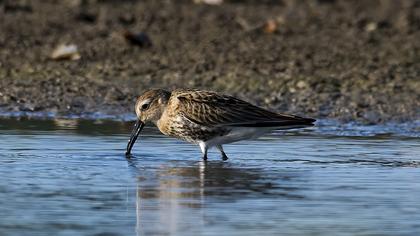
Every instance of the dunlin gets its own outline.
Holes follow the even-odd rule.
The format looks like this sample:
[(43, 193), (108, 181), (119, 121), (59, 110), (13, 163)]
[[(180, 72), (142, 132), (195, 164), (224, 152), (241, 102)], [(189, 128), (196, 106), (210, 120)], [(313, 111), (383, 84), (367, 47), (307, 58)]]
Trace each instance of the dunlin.
[(147, 91), (138, 98), (135, 107), (135, 111), (138, 118), (130, 137), (125, 154), (129, 156), (132, 148), (139, 134), (146, 123), (152, 123), (156, 125), (163, 134), (181, 139), (199, 145), (203, 154), (203, 159), (207, 160), (207, 152), (209, 148), (216, 147), (221, 153), (223, 160), (228, 160), (227, 156), (223, 150), (222, 145), (246, 139), (255, 138), (273, 130), (297, 128), (312, 126), (315, 120), (310, 118), (303, 118), (298, 116), (275, 113), (253, 105), (249, 103), (231, 96), (219, 94), (215, 92), (187, 89), (180, 89), (169, 91), (157, 89)]

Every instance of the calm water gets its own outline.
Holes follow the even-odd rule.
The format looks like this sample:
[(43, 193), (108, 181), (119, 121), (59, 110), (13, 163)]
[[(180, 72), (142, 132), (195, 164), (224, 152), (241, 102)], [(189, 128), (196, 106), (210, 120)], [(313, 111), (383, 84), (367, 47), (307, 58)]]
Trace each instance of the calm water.
[(221, 161), (216, 151), (211, 152), (207, 164), (200, 160), (201, 154), (198, 147), (160, 135), (154, 129), (146, 129), (132, 151), (136, 157), (128, 161), (123, 154), (130, 130), (130, 124), (114, 122), (95, 122), (71, 120), (37, 121), (0, 120), (0, 235), (358, 235), (420, 235), (420, 133), (417, 126), (406, 132), (394, 133), (396, 127), (360, 127), (350, 126), (338, 128), (333, 125), (326, 125), (299, 132), (278, 133), (255, 140), (236, 143), (224, 147), (231, 160), (225, 162)]

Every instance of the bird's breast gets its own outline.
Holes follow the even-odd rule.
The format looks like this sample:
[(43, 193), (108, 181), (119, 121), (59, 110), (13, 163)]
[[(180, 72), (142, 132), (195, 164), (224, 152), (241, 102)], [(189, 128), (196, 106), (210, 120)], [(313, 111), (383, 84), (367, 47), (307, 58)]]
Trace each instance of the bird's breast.
[(225, 129), (208, 126), (200, 125), (193, 122), (184, 117), (179, 115), (171, 118), (161, 119), (156, 123), (159, 129), (163, 134), (181, 139), (190, 142), (195, 143), (208, 140), (218, 136), (223, 136), (229, 131)]

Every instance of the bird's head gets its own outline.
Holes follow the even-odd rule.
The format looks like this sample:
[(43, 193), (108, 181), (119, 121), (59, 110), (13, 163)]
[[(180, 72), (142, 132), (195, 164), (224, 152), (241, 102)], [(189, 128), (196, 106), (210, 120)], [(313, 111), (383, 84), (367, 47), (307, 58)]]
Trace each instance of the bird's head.
[(169, 99), (171, 93), (165, 90), (159, 89), (154, 89), (144, 92), (137, 100), (135, 106), (135, 110), (137, 118), (137, 121), (132, 132), (127, 146), (126, 155), (129, 155), (134, 144), (145, 124), (152, 123), (156, 124), (162, 115), (165, 109)]
[(170, 96), (170, 92), (160, 89), (152, 89), (154, 90), (149, 90), (143, 93), (137, 100), (135, 106), (135, 110), (137, 117), (137, 119), (146, 124), (150, 122), (155, 124), (159, 120), (161, 116), (164, 111)]

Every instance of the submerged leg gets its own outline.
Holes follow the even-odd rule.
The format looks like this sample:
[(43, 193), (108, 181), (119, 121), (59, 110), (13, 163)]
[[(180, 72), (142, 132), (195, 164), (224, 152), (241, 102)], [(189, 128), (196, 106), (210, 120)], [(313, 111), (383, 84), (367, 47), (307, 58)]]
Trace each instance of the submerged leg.
[(205, 160), (206, 162), (207, 158), (207, 148), (203, 154), (203, 158), (202, 156), (203, 160)]
[(207, 154), (208, 148), (205, 144), (204, 142), (200, 142), (199, 145), (201, 150), (203, 154), (203, 160), (205, 160), (206, 162), (207, 158)]
[(222, 160), (226, 161), (227, 159), (228, 161), (228, 158), (223, 149), (222, 145), (218, 145), (216, 146), (219, 151), (220, 151), (222, 156)]

